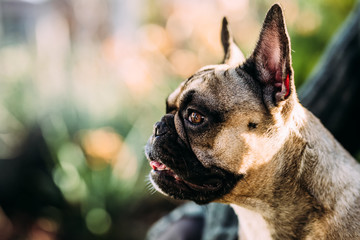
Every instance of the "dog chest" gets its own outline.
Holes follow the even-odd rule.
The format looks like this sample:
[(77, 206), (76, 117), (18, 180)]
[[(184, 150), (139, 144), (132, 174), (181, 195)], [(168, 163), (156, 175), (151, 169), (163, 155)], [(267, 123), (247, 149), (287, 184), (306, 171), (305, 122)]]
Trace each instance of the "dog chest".
[(234, 210), (239, 220), (239, 239), (244, 240), (242, 239), (249, 240), (255, 240), (259, 239), (266, 240), (270, 240), (272, 239), (268, 225), (260, 214), (256, 212), (239, 206), (234, 204), (231, 204), (231, 206)]

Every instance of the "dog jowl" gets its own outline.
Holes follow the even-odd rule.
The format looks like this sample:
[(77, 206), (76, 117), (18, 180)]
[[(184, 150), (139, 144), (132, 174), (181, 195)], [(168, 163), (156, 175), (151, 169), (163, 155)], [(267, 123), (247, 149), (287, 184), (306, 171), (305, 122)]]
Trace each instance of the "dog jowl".
[(156, 125), (145, 149), (146, 155), (152, 168), (150, 179), (155, 188), (163, 194), (179, 199), (188, 199), (201, 204), (214, 201), (231, 204), (238, 216), (240, 224), (240, 238), (245, 239), (360, 239), (360, 166), (342, 147), (314, 116), (299, 104), (295, 89), (293, 70), (291, 64), (291, 48), (281, 7), (275, 3), (267, 14), (256, 46), (252, 54), (246, 59), (234, 42), (226, 18), (223, 19), (221, 38), (225, 54), (223, 63), (204, 67), (182, 83), (166, 100), (166, 113)]

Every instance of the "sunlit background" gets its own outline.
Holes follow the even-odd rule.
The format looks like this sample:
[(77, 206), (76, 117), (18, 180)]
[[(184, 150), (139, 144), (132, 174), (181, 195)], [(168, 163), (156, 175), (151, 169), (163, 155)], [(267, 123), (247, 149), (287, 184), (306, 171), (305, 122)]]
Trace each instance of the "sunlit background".
[[(164, 114), (166, 97), (180, 82), (202, 66), (220, 62), (223, 56), (219, 35), (222, 16), (227, 15), (237, 43), (248, 57), (255, 44), (266, 12), (275, 1), (258, 0), (42, 0), (0, 0), (0, 239), (18, 239), (41, 240), (66, 239), (143, 239), (147, 229), (158, 218), (180, 203), (166, 199), (147, 187), (146, 176), (150, 169), (144, 156), (143, 147), (152, 131), (152, 125)], [(353, 7), (355, 0), (316, 0), (310, 1), (284, 0), (279, 1), (283, 6), (292, 44), (296, 84), (300, 86), (310, 74), (327, 44)]]

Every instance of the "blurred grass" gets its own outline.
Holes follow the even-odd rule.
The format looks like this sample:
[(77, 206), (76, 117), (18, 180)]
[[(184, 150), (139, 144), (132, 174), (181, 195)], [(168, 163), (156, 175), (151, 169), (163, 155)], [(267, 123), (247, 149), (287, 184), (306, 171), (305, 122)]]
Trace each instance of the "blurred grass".
[[(143, 147), (152, 131), (152, 126), (164, 113), (166, 96), (185, 78), (189, 76), (201, 66), (218, 62), (223, 58), (219, 35), (222, 16), (227, 16), (238, 43), (248, 57), (255, 44), (266, 11), (274, 1), (257, 0), (211, 1), (192, 1), (138, 0), (131, 3), (126, 2), (92, 0), (88, 1), (70, 1), (47, 1), (31, 4), (23, 2), (0, 1), (1, 18), (0, 53), (0, 159), (11, 159), (19, 155), (19, 147), (35, 127), (39, 126), (50, 154), (46, 160), (54, 182), (78, 219), (75, 223), (78, 239), (133, 239), (142, 239), (148, 225), (157, 217), (178, 203), (171, 202), (159, 210), (164, 198), (154, 195), (146, 188), (146, 176), (149, 169), (143, 153)], [(353, 7), (355, 0), (345, 0), (287, 1), (280, 1), (285, 10), (285, 15), (292, 42), (293, 56), (296, 83), (299, 87), (311, 72), (327, 44)], [(55, 218), (44, 218), (40, 215), (33, 218), (48, 221), (56, 227), (51, 228), (54, 234), (61, 233), (63, 222)], [(129, 230), (134, 223), (139, 230)], [(28, 230), (24, 235), (31, 236), (33, 230)], [(44, 222), (34, 222), (43, 228)]]

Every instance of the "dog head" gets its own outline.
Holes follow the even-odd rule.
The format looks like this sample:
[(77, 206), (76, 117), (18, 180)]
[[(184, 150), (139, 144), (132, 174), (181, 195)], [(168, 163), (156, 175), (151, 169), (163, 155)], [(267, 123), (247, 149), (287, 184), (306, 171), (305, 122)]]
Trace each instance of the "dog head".
[(286, 131), (282, 130), (289, 121), (293, 109), (297, 102), (291, 64), (290, 43), (286, 29), (281, 7), (276, 4), (268, 12), (263, 25), (258, 42), (251, 56), (247, 60), (233, 41), (226, 18), (223, 19), (221, 37), (225, 55), (223, 64), (207, 66), (201, 69), (188, 79), (183, 82), (166, 100), (166, 113), (159, 122), (155, 124), (153, 134), (150, 138), (145, 149), (146, 155), (153, 169), (150, 174), (150, 180), (158, 191), (175, 198), (192, 200), (198, 203), (207, 203), (211, 201), (221, 201), (240, 182), (244, 181), (251, 176), (261, 176), (260, 172), (256, 174), (253, 170), (271, 159), (276, 153), (286, 135)]

